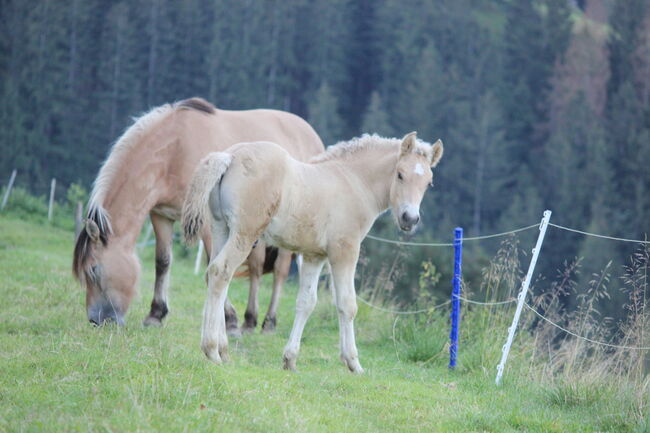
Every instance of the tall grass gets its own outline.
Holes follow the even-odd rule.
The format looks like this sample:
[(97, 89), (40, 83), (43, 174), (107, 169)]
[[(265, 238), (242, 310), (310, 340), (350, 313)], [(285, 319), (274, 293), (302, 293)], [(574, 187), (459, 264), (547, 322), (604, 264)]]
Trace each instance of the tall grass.
[[(649, 431), (648, 410), (650, 383), (648, 350), (635, 350), (628, 347), (650, 347), (650, 320), (648, 308), (648, 269), (650, 265), (650, 248), (644, 244), (633, 255), (623, 269), (612, 269), (611, 262), (589, 279), (585, 286), (578, 285), (582, 262), (579, 258), (566, 261), (553, 280), (537, 279), (530, 290), (538, 296), (529, 296), (528, 303), (552, 322), (576, 334), (609, 345), (600, 345), (572, 336), (529, 311), (523, 314), (507, 365), (505, 381), (517, 384), (518, 378), (535, 379), (544, 389), (543, 395), (550, 404), (565, 408), (595, 406), (613, 427), (629, 418), (636, 419), (642, 431)], [(511, 324), (515, 302), (503, 305), (477, 305), (462, 303), (458, 374), (477, 373), (492, 377), (495, 373), (508, 328)], [(440, 329), (449, 329), (448, 307), (416, 315), (395, 317), (393, 331), (395, 349), (401, 360), (426, 366), (443, 363), (448, 355), (448, 337)], [(526, 258), (515, 236), (504, 239), (492, 261), (483, 269), (482, 278), (475, 288), (463, 281), (464, 297), (484, 302), (497, 302), (516, 298), (523, 276), (521, 261)], [(365, 294), (388, 308), (405, 308), (389, 302), (390, 291), (383, 291), (377, 281), (399, 278), (399, 253), (394, 263), (361, 285)], [(437, 282), (429, 264), (425, 264), (420, 281), (418, 303), (408, 309), (426, 308), (442, 301), (431, 298), (429, 285)], [(599, 305), (609, 301), (614, 290), (627, 294), (627, 302), (622, 306), (628, 314), (618, 321), (600, 314)], [(626, 412), (608, 413), (607, 401), (625, 402)]]

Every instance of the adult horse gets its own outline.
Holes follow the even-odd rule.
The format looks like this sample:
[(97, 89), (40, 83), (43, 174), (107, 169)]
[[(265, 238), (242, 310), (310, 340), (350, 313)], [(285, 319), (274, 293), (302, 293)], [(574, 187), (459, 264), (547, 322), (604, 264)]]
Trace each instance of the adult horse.
[[(144, 320), (145, 325), (160, 324), (168, 312), (168, 297), (169, 273), (172, 257), (173, 222), (179, 218), (183, 199), (193, 172), (199, 161), (210, 152), (221, 151), (238, 142), (254, 140), (274, 140), (282, 143), (287, 152), (299, 160), (305, 160), (325, 150), (322, 142), (313, 129), (302, 119), (290, 113), (273, 110), (228, 111), (218, 109), (198, 97), (171, 104), (155, 108), (135, 121), (117, 141), (99, 172), (90, 197), (85, 228), (78, 237), (74, 251), (73, 273), (86, 288), (86, 304), (88, 319), (97, 325), (111, 319), (123, 325), (125, 314), (135, 293), (140, 267), (135, 251), (136, 240), (146, 217), (150, 216), (156, 239), (156, 274), (153, 298), (149, 315)], [(248, 262), (251, 280), (245, 327), (254, 327), (257, 320), (257, 292), (264, 261), (264, 244), (254, 249)], [(265, 322), (265, 329), (273, 329), (280, 286), (288, 272), (292, 253), (285, 250), (279, 252), (275, 265), (274, 291)], [(229, 330), (237, 327), (236, 314), (228, 302), (227, 311)], [(200, 234), (209, 252), (211, 238), (208, 230)]]
[(279, 145), (263, 142), (237, 144), (224, 152), (212, 153), (201, 161), (192, 180), (183, 206), (182, 223), (185, 239), (190, 242), (196, 240), (209, 219), (213, 238), (211, 259), (208, 269), (208, 293), (203, 316), (201, 348), (210, 360), (219, 363), (227, 356), (227, 339), (224, 314), (224, 306), (230, 281), (237, 266), (247, 255), (251, 245), (262, 236), (267, 242), (303, 254), (303, 262), (294, 323), (284, 354), (284, 368), (294, 369), (304, 326), (316, 303), (318, 277), (326, 259), (331, 263), (334, 283), (334, 301), (338, 309), (341, 358), (352, 372), (361, 373), (353, 326), (357, 309), (354, 276), (361, 242), (379, 214), (390, 208), (400, 228), (410, 232), (419, 221), (419, 205), (432, 177), (431, 167), (435, 167), (442, 156), (443, 148), (440, 140), (433, 145), (417, 140), (415, 133), (409, 133), (402, 140), (366, 136), (329, 147), (327, 151), (306, 163), (295, 160)]

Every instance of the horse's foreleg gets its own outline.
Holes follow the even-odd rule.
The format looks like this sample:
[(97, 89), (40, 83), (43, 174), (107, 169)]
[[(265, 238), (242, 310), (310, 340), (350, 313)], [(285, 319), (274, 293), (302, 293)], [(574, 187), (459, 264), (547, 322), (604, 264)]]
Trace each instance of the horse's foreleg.
[(172, 257), (173, 221), (157, 214), (151, 213), (151, 221), (154, 231), (156, 239), (155, 277), (154, 294), (149, 314), (143, 321), (143, 325), (148, 326), (161, 326), (163, 318), (168, 314), (168, 293), (170, 269)]
[(228, 340), (226, 330), (225, 313), (224, 309), (227, 297), (228, 286), (236, 269), (249, 252), (241, 249), (238, 242), (234, 239), (237, 235), (235, 234), (230, 236), (221, 250), (211, 261), (207, 271), (208, 279), (208, 294), (204, 309), (202, 331), (201, 348), (209, 359), (217, 363), (227, 360), (227, 350)]
[(268, 311), (263, 322), (262, 327), (262, 332), (270, 332), (275, 330), (276, 326), (276, 314), (280, 295), (281, 295), (282, 288), (288, 276), (290, 268), (292, 254), (289, 250), (280, 249), (278, 252), (278, 256), (274, 265), (274, 276), (273, 289)]
[(354, 273), (356, 261), (351, 263), (337, 263), (333, 264), (334, 289), (336, 292), (335, 298), (339, 317), (340, 339), (341, 359), (352, 372), (357, 373), (363, 373), (363, 369), (359, 362), (354, 331), (354, 321), (357, 311), (356, 294), (354, 286)]
[(260, 280), (262, 276), (265, 258), (265, 246), (263, 242), (258, 241), (257, 245), (252, 249), (248, 257), (249, 283), (249, 293), (248, 302), (245, 314), (245, 322), (242, 329), (246, 332), (254, 330), (257, 324), (257, 320), (259, 307), (258, 297)]
[(299, 290), (296, 303), (296, 314), (288, 343), (285, 347), (283, 356), (285, 369), (295, 370), (296, 362), (300, 347), (300, 342), (305, 325), (315, 306), (317, 301), (317, 288), (318, 280), (323, 264), (323, 260), (304, 260)]

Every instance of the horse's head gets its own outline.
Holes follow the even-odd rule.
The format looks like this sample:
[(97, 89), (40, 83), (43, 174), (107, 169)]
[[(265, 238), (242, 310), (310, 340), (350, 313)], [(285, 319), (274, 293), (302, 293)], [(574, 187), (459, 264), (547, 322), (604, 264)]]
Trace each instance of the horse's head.
[(125, 247), (115, 239), (110, 239), (111, 231), (106, 215), (100, 215), (89, 213), (89, 218), (79, 236), (74, 250), (73, 273), (86, 289), (86, 303), (87, 315), (90, 322), (96, 325), (101, 325), (107, 321), (113, 321), (123, 326), (126, 312), (135, 293), (140, 270), (139, 262), (132, 249)]
[(443, 154), (443, 144), (439, 139), (433, 146), (417, 140), (415, 132), (411, 132), (404, 137), (400, 146), (400, 151), (392, 181), (390, 192), (390, 202), (393, 214), (400, 228), (408, 232), (412, 231), (420, 220), (419, 209), (424, 194), (428, 186), (432, 184), (432, 173), (431, 168), (437, 165)]

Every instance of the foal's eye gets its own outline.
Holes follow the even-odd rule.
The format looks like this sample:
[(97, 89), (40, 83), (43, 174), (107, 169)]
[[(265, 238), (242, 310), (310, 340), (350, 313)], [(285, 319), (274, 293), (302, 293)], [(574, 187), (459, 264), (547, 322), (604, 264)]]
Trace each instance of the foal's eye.
[(397, 174), (397, 178), (401, 181), (403, 180), (403, 176), (401, 172), (398, 172)]

